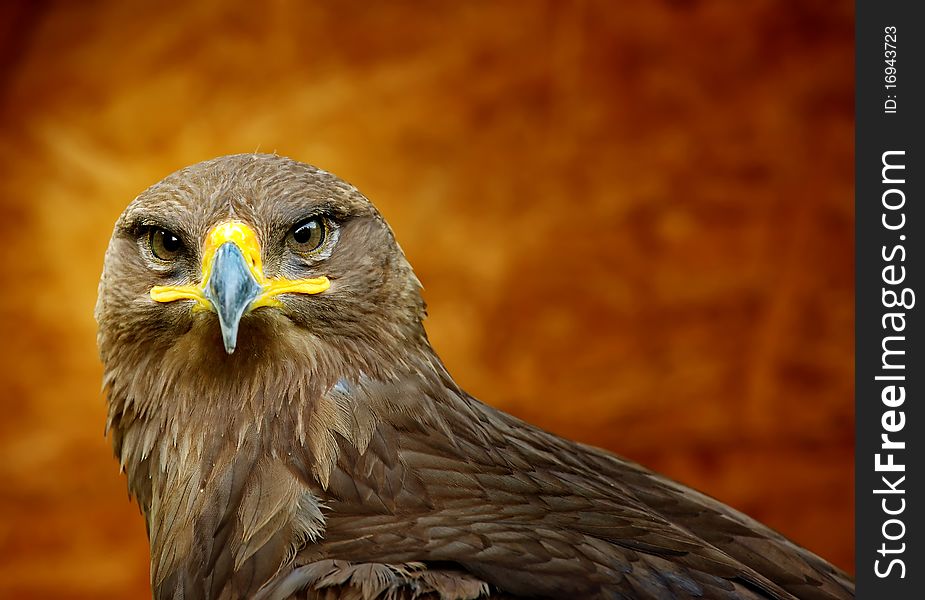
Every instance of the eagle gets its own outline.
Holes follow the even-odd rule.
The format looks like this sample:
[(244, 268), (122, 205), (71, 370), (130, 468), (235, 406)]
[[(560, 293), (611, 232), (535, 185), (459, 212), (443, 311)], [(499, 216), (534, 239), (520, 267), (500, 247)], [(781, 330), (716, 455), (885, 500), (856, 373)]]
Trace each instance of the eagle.
[(419, 281), (381, 214), (356, 188), (324, 170), (277, 155), (241, 154), (208, 160), (173, 173), (135, 198), (117, 220), (105, 258), (95, 313), (108, 413), (106, 427), (131, 494), (141, 508), (150, 545), (152, 594), (157, 600), (410, 599), (469, 600), (478, 598), (839, 600), (855, 597), (851, 577), (753, 519), (713, 499), (607, 451), (558, 437), (478, 401), (457, 385), (429, 343), (423, 324), (426, 312)]

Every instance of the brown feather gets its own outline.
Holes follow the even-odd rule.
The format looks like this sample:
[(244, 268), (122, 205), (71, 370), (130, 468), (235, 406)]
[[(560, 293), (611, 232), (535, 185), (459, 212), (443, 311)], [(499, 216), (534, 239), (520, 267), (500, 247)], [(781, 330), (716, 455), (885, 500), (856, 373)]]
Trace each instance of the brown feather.
[[(354, 187), (319, 169), (270, 155), (239, 155), (201, 163), (170, 176), (138, 197), (117, 222), (101, 279), (97, 315), (114, 450), (146, 518), (151, 547), (153, 591), (157, 599), (414, 598), (466, 600), (477, 598), (776, 599), (837, 600), (855, 596), (850, 577), (754, 520), (718, 502), (605, 451), (564, 440), (478, 402), (458, 388), (430, 347), (422, 325), (425, 311), (418, 281), (381, 216)], [(190, 311), (188, 304), (151, 302), (148, 290), (166, 282), (197, 282), (201, 240), (214, 224), (231, 216), (249, 222), (259, 233), (267, 276), (327, 276), (333, 285), (319, 296), (285, 295), (281, 307), (255, 310), (242, 319), (236, 352), (225, 353), (213, 313)], [(286, 250), (286, 232), (300, 218), (320, 211), (338, 224), (336, 246), (323, 261), (300, 260)], [(185, 239), (188, 255), (168, 272), (144, 258), (142, 230), (154, 223)]]

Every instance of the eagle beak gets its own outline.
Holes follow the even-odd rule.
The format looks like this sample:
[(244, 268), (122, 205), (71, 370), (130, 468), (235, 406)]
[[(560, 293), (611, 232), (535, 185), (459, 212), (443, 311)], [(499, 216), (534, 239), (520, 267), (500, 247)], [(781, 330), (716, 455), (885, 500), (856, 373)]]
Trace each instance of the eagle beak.
[(252, 273), (239, 246), (232, 242), (225, 242), (216, 251), (209, 278), (205, 286), (204, 295), (211, 303), (218, 317), (225, 349), (229, 355), (235, 351), (239, 323), (241, 318), (250, 306), (260, 295), (263, 289)]
[(282, 278), (268, 278), (263, 274), (260, 245), (256, 234), (244, 221), (230, 220), (217, 225), (207, 234), (202, 253), (202, 281), (201, 285), (155, 286), (150, 290), (151, 300), (164, 303), (187, 299), (196, 301), (193, 310), (209, 310), (217, 313), (225, 349), (228, 354), (234, 353), (236, 346), (239, 323), (244, 314), (263, 306), (283, 306), (277, 296), (290, 293), (317, 294), (324, 292), (331, 286), (327, 277), (293, 280)]

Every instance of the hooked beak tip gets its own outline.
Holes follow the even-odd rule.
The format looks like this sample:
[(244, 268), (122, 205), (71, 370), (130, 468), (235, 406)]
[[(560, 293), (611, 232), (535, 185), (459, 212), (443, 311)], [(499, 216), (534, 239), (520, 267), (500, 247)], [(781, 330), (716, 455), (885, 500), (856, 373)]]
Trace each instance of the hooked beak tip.
[(236, 348), (236, 331), (231, 332), (227, 332), (224, 330), (222, 331), (223, 337), (223, 342), (226, 353), (230, 355), (233, 354)]

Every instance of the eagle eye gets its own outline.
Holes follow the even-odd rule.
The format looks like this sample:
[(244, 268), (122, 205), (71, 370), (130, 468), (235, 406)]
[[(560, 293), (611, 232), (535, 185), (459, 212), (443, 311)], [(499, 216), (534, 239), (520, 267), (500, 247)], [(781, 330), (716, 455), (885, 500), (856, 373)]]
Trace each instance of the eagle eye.
[(183, 244), (179, 237), (166, 229), (154, 227), (149, 230), (148, 238), (149, 248), (156, 259), (167, 262), (176, 260), (183, 250)]
[(297, 223), (291, 230), (289, 236), (289, 243), (292, 248), (301, 254), (316, 252), (324, 243), (328, 234), (328, 226), (324, 218), (316, 216), (305, 219)]

